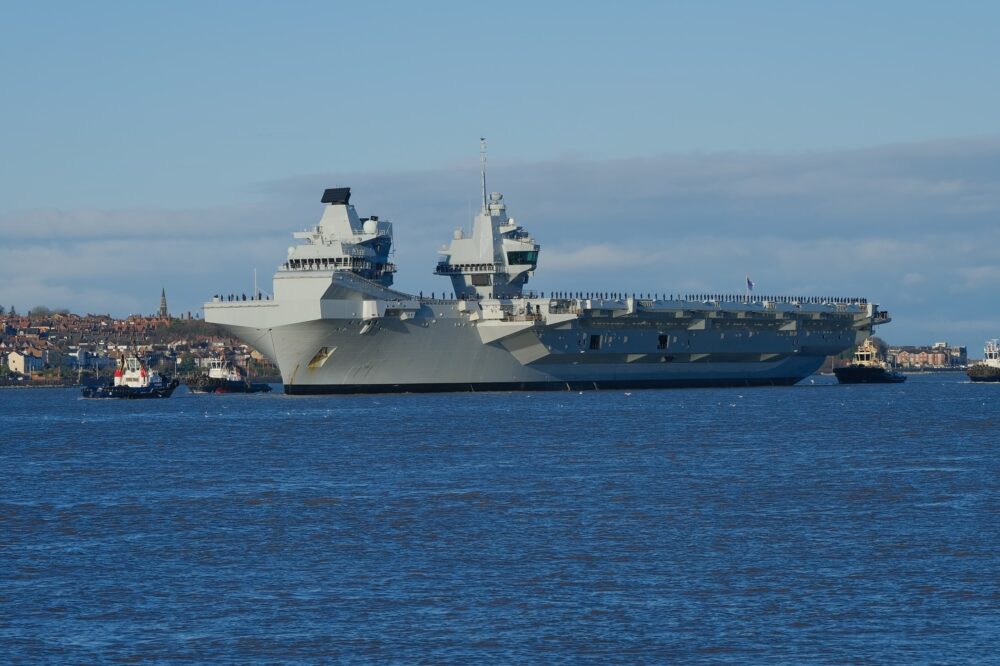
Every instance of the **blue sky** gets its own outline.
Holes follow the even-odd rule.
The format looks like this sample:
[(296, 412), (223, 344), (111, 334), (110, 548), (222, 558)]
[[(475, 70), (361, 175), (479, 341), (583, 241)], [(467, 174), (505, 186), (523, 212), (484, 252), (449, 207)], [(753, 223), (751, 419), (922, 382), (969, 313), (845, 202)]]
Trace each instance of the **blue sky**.
[(467, 216), (469, 200), (475, 197), (478, 136), (490, 138), (491, 185), (505, 193), (510, 208), (543, 244), (536, 288), (670, 291), (699, 287), (716, 291), (737, 290), (745, 273), (769, 292), (869, 295), (897, 315), (882, 335), (898, 344), (949, 340), (978, 350), (984, 338), (1000, 336), (1000, 237), (1000, 86), (998, 80), (1000, 5), (993, 3), (621, 3), (432, 3), (97, 2), (5, 4), (0, 25), (0, 304), (25, 310), (36, 305), (118, 314), (154, 311), (162, 284), (176, 311), (192, 310), (217, 290), (241, 291), (254, 267), (265, 277), (282, 258), (292, 231), (315, 223), (322, 187), (352, 184), (361, 213), (383, 213), (396, 223), (400, 288), (429, 291), (448, 286), (430, 273), (436, 249)]

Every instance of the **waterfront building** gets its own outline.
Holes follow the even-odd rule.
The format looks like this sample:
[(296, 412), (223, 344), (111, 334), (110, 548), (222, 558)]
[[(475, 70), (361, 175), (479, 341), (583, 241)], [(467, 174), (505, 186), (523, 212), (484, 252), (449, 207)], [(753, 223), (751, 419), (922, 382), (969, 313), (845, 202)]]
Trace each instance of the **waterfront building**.
[(28, 350), (23, 351), (13, 351), (7, 355), (7, 366), (10, 371), (23, 375), (29, 375), (40, 370), (45, 366), (41, 354)]
[(963, 346), (951, 346), (946, 342), (938, 342), (928, 346), (902, 346), (889, 349), (887, 355), (890, 364), (896, 367), (905, 368), (933, 368), (940, 369), (965, 367), (968, 361), (967, 348)]

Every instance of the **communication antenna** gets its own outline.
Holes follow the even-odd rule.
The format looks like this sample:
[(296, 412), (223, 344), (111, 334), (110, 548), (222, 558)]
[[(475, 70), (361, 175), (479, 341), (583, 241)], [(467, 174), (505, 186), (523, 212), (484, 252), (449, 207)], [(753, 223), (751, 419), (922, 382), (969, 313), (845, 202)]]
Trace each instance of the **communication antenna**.
[(480, 137), (480, 144), (481, 168), (482, 190), (482, 213), (487, 214), (486, 176), (486, 141), (485, 137)]

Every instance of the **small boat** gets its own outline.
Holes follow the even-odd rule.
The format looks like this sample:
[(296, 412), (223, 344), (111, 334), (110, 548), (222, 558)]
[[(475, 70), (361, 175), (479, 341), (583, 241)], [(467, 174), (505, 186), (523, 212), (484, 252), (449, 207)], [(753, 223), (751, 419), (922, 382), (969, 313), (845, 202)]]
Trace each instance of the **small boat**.
[(188, 388), (194, 393), (248, 393), (267, 392), (271, 391), (271, 385), (264, 383), (252, 383), (241, 375), (238, 369), (220, 358), (214, 358), (209, 361), (208, 372), (194, 380), (187, 382)]
[(178, 380), (162, 376), (158, 373), (150, 370), (134, 352), (119, 359), (111, 383), (83, 387), (81, 391), (84, 398), (108, 398), (131, 399), (168, 398), (179, 384)]
[(833, 368), (839, 384), (880, 383), (901, 383), (906, 380), (906, 376), (898, 372), (892, 371), (885, 362), (877, 359), (877, 349), (871, 339), (867, 338), (855, 351), (852, 363), (843, 367)]
[(984, 360), (967, 368), (967, 374), (971, 381), (976, 382), (1000, 382), (1000, 341), (995, 339), (990, 341), (986, 342), (984, 349)]

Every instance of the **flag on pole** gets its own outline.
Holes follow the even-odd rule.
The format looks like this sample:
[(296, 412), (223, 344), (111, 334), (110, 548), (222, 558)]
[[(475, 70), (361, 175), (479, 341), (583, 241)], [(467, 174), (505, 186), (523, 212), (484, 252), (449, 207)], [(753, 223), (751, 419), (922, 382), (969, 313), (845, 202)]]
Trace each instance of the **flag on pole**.
[(748, 291), (752, 291), (753, 290), (755, 285), (753, 281), (747, 276), (746, 277), (746, 286)]

